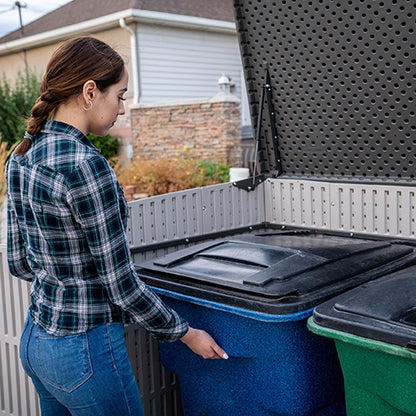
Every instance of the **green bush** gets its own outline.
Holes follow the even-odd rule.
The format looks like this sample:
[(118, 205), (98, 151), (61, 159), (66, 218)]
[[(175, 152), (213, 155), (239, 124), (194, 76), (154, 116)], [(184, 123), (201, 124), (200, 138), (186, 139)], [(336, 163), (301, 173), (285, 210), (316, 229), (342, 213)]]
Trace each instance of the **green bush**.
[(213, 162), (211, 161), (201, 160), (197, 162), (198, 167), (204, 171), (204, 177), (211, 179), (216, 182), (223, 183), (229, 181), (229, 174), (230, 166), (222, 163)]
[(118, 138), (114, 136), (108, 135), (101, 137), (90, 134), (89, 133), (88, 138), (94, 146), (101, 150), (101, 154), (114, 166), (117, 160), (118, 148)]
[(30, 111), (39, 95), (40, 83), (34, 74), (28, 73), (24, 75), (19, 73), (16, 81), (12, 87), (4, 75), (0, 83), (0, 134), (2, 135), (3, 141), (7, 143), (9, 147), (18, 141), (22, 139), (26, 128), (26, 120), (30, 115)]

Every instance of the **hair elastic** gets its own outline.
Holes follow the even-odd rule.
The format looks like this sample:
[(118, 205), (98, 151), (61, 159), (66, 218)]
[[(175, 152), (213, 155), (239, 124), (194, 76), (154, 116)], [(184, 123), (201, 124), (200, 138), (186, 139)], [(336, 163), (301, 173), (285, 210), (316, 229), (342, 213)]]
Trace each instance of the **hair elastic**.
[(27, 140), (33, 141), (34, 136), (26, 131), (25, 131), (24, 135), (24, 139), (29, 139)]

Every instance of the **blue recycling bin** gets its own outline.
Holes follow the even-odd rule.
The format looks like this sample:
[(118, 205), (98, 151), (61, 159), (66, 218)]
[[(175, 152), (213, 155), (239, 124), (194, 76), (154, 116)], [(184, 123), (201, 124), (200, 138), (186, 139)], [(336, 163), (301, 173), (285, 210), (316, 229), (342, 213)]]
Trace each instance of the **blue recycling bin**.
[(205, 360), (193, 353), (181, 342), (159, 344), (163, 365), (177, 375), (180, 382), (184, 416), (242, 415), (247, 416), (277, 415), (298, 416), (345, 416), (343, 379), (333, 341), (308, 332), (306, 321), (318, 303), (359, 284), (401, 267), (415, 257), (412, 248), (384, 241), (373, 241), (312, 233), (298, 233), (294, 232), (243, 236), (237, 238), (203, 243), (142, 264), (138, 268), (139, 274), (144, 281), (151, 285), (167, 304), (179, 312), (193, 327), (206, 329), (229, 354), (229, 360)]

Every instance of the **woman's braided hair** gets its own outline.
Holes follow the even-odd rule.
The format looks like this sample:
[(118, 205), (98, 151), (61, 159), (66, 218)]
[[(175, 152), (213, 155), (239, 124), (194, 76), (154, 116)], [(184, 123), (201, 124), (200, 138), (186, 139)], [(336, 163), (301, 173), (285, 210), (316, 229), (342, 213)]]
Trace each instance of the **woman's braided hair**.
[(40, 88), (40, 95), (32, 108), (30, 117), (27, 124), (27, 133), (24, 140), (16, 150), (16, 154), (25, 154), (31, 145), (31, 138), (40, 132), (42, 126), (53, 114), (59, 105), (72, 97), (81, 93), (84, 83), (90, 80), (94, 80), (99, 90), (104, 92), (106, 88), (120, 81), (124, 68), (124, 61), (117, 52), (104, 42), (92, 37), (82, 36), (65, 41), (53, 54), (47, 66)]

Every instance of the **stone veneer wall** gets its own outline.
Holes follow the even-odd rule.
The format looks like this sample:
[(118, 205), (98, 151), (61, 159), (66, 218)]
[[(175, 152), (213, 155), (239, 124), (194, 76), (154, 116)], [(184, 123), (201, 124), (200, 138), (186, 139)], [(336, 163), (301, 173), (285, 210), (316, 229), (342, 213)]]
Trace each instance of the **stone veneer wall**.
[(231, 95), (231, 99), (219, 99), (215, 97), (208, 100), (190, 100), (181, 102), (153, 104), (142, 104), (131, 107), (132, 136), (133, 152), (135, 156), (141, 155), (153, 159), (158, 157), (179, 158), (185, 148), (190, 156), (201, 159), (225, 163), (235, 166), (241, 166), (241, 123), (239, 101)]

